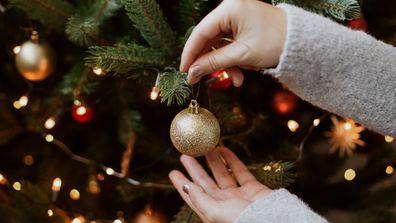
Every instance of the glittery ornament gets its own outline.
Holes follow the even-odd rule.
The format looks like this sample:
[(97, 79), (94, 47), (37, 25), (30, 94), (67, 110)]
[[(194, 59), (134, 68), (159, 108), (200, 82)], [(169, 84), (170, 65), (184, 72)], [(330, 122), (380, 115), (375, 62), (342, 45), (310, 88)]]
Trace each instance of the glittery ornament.
[(364, 18), (361, 18), (357, 19), (350, 20), (347, 22), (347, 26), (351, 28), (352, 29), (364, 31), (367, 31), (368, 27), (366, 22)]
[(44, 43), (39, 43), (38, 37), (38, 33), (35, 31), (32, 32), (31, 40), (26, 41), (20, 46), (13, 49), (16, 55), (15, 60), (16, 67), (20, 74), (26, 79), (30, 81), (40, 81), (46, 79), (50, 75), (53, 70), (54, 65), (55, 61), (53, 51), (48, 44)]
[(215, 116), (209, 111), (203, 108), (200, 108), (196, 100), (191, 100), (189, 108), (183, 110), (175, 116), (171, 124), (170, 130), (170, 134), (171, 140), (173, 144), (181, 153), (195, 157), (204, 155), (210, 151), (215, 148), (219, 141), (220, 135), (220, 127), (218, 122)]
[(94, 115), (94, 111), (92, 108), (82, 105), (73, 105), (72, 110), (72, 115), (75, 121), (82, 123), (86, 123), (92, 120)]
[(275, 93), (273, 98), (273, 102), (272, 106), (277, 113), (282, 115), (287, 114), (289, 114), (295, 110), (297, 103), (297, 98), (295, 95), (288, 91), (284, 90), (280, 91)]
[(221, 69), (209, 75), (209, 81), (211, 82), (209, 86), (211, 89), (218, 90), (226, 90), (232, 86), (232, 81), (228, 74), (226, 73), (224, 69)]

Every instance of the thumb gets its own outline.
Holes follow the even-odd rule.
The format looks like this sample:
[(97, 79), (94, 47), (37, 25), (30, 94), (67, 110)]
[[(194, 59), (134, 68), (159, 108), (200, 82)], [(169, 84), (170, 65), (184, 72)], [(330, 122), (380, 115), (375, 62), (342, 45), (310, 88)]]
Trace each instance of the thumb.
[(187, 192), (193, 205), (207, 218), (211, 219), (212, 218), (217, 206), (217, 201), (210, 196), (206, 193), (204, 192), (202, 188), (193, 183), (187, 183), (183, 188), (184, 191)]
[(199, 57), (190, 67), (188, 73), (188, 80), (189, 84), (194, 84), (198, 82), (204, 75), (209, 74), (221, 69), (227, 68), (241, 64), (246, 57), (247, 53), (246, 48), (241, 47), (241, 46), (236, 44), (236, 42), (233, 42), (225, 46), (207, 53)]

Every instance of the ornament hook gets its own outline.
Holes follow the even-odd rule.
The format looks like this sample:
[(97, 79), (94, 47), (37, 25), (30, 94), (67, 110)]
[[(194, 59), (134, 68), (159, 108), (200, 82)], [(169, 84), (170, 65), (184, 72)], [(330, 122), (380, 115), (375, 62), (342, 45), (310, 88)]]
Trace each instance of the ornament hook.
[(191, 101), (189, 105), (189, 113), (195, 114), (199, 114), (199, 105), (197, 101), (195, 100), (191, 100)]

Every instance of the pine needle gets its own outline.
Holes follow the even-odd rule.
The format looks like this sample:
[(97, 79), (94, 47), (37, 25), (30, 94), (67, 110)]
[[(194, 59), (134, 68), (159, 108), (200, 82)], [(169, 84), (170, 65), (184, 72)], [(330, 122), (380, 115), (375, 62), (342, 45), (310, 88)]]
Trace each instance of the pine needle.
[(112, 71), (116, 73), (126, 73), (134, 69), (139, 69), (157, 67), (164, 67), (167, 63), (162, 53), (155, 49), (142, 46), (134, 43), (128, 44), (119, 44), (113, 47), (104, 47), (96, 46), (90, 47), (88, 52), (90, 55), (85, 58), (86, 65), (90, 67), (99, 67), (108, 71)]
[(187, 83), (186, 78), (187, 74), (179, 72), (174, 68), (168, 68), (161, 74), (158, 86), (160, 92), (161, 102), (167, 102), (168, 107), (174, 103), (180, 105), (185, 104), (186, 100), (190, 98), (191, 90)]
[(258, 180), (269, 188), (274, 189), (286, 187), (292, 183), (293, 183), (296, 177), (295, 173), (290, 170), (294, 167), (294, 164), (290, 162), (284, 162), (278, 161), (280, 162), (275, 162), (256, 164), (251, 167), (252, 172)]

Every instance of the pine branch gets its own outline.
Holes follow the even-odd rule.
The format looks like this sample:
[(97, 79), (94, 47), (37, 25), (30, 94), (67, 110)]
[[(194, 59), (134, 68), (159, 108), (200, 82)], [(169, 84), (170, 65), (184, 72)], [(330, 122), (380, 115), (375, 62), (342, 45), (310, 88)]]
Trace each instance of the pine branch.
[(358, 1), (354, 0), (272, 0), (272, 4), (286, 3), (295, 5), (303, 8), (307, 10), (327, 16), (333, 17), (336, 20), (342, 21), (350, 19), (361, 18), (361, 12), (360, 7)]
[(59, 29), (63, 29), (66, 22), (68, 18), (72, 15), (74, 11), (74, 7), (69, 3), (63, 0), (10, 0), (11, 5), (16, 7), (24, 11), (30, 18), (38, 20), (43, 24), (49, 27)]
[[(75, 98), (82, 94), (85, 95), (89, 95), (93, 93), (99, 84), (99, 80), (93, 79), (95, 75), (92, 75), (90, 71), (85, 67), (83, 63), (79, 63), (73, 67), (69, 73), (65, 75), (63, 80), (60, 85), (59, 90), (60, 94), (64, 96), (68, 99)], [(89, 78), (90, 75), (93, 78)]]
[(200, 223), (202, 222), (198, 216), (195, 213), (189, 206), (185, 204), (181, 207), (179, 212), (175, 215), (173, 221), (170, 222), (172, 223)]
[(191, 90), (187, 83), (186, 78), (187, 74), (179, 72), (174, 68), (167, 68), (161, 75), (158, 86), (160, 92), (161, 102), (165, 102), (166, 101), (168, 106), (174, 103), (180, 105), (185, 104), (186, 100), (190, 98)]
[(153, 0), (121, 0), (122, 3), (130, 19), (134, 24), (134, 25), (140, 32), (142, 36), (148, 43), (152, 47), (166, 53), (166, 55), (170, 56), (174, 55), (175, 51), (175, 33), (171, 29), (162, 13), (159, 5)]
[(285, 187), (293, 183), (296, 177), (295, 173), (290, 170), (294, 167), (294, 164), (290, 162), (272, 162), (268, 163), (255, 164), (249, 168), (258, 180), (259, 181), (270, 188), (273, 189)]
[(96, 46), (90, 47), (88, 52), (90, 55), (85, 58), (87, 66), (92, 67), (99, 67), (108, 71), (112, 71), (116, 73), (126, 73), (134, 69), (140, 69), (154, 67), (162, 67), (166, 66), (167, 62), (164, 58), (162, 53), (152, 48), (149, 48), (132, 43), (127, 45), (119, 44), (113, 47), (104, 47)]
[(208, 0), (182, 0), (179, 2), (180, 16), (180, 24), (183, 31), (184, 31), (191, 27), (191, 26), (195, 26), (198, 23), (202, 16), (202, 14), (206, 6), (207, 6)]
[(69, 39), (73, 42), (79, 45), (86, 46), (94, 45), (93, 44), (98, 42), (100, 31), (100, 26), (102, 22), (112, 16), (121, 6), (114, 0), (96, 0), (94, 3), (90, 2), (80, 7), (79, 12), (70, 17), (67, 23), (66, 28), (66, 33)]

